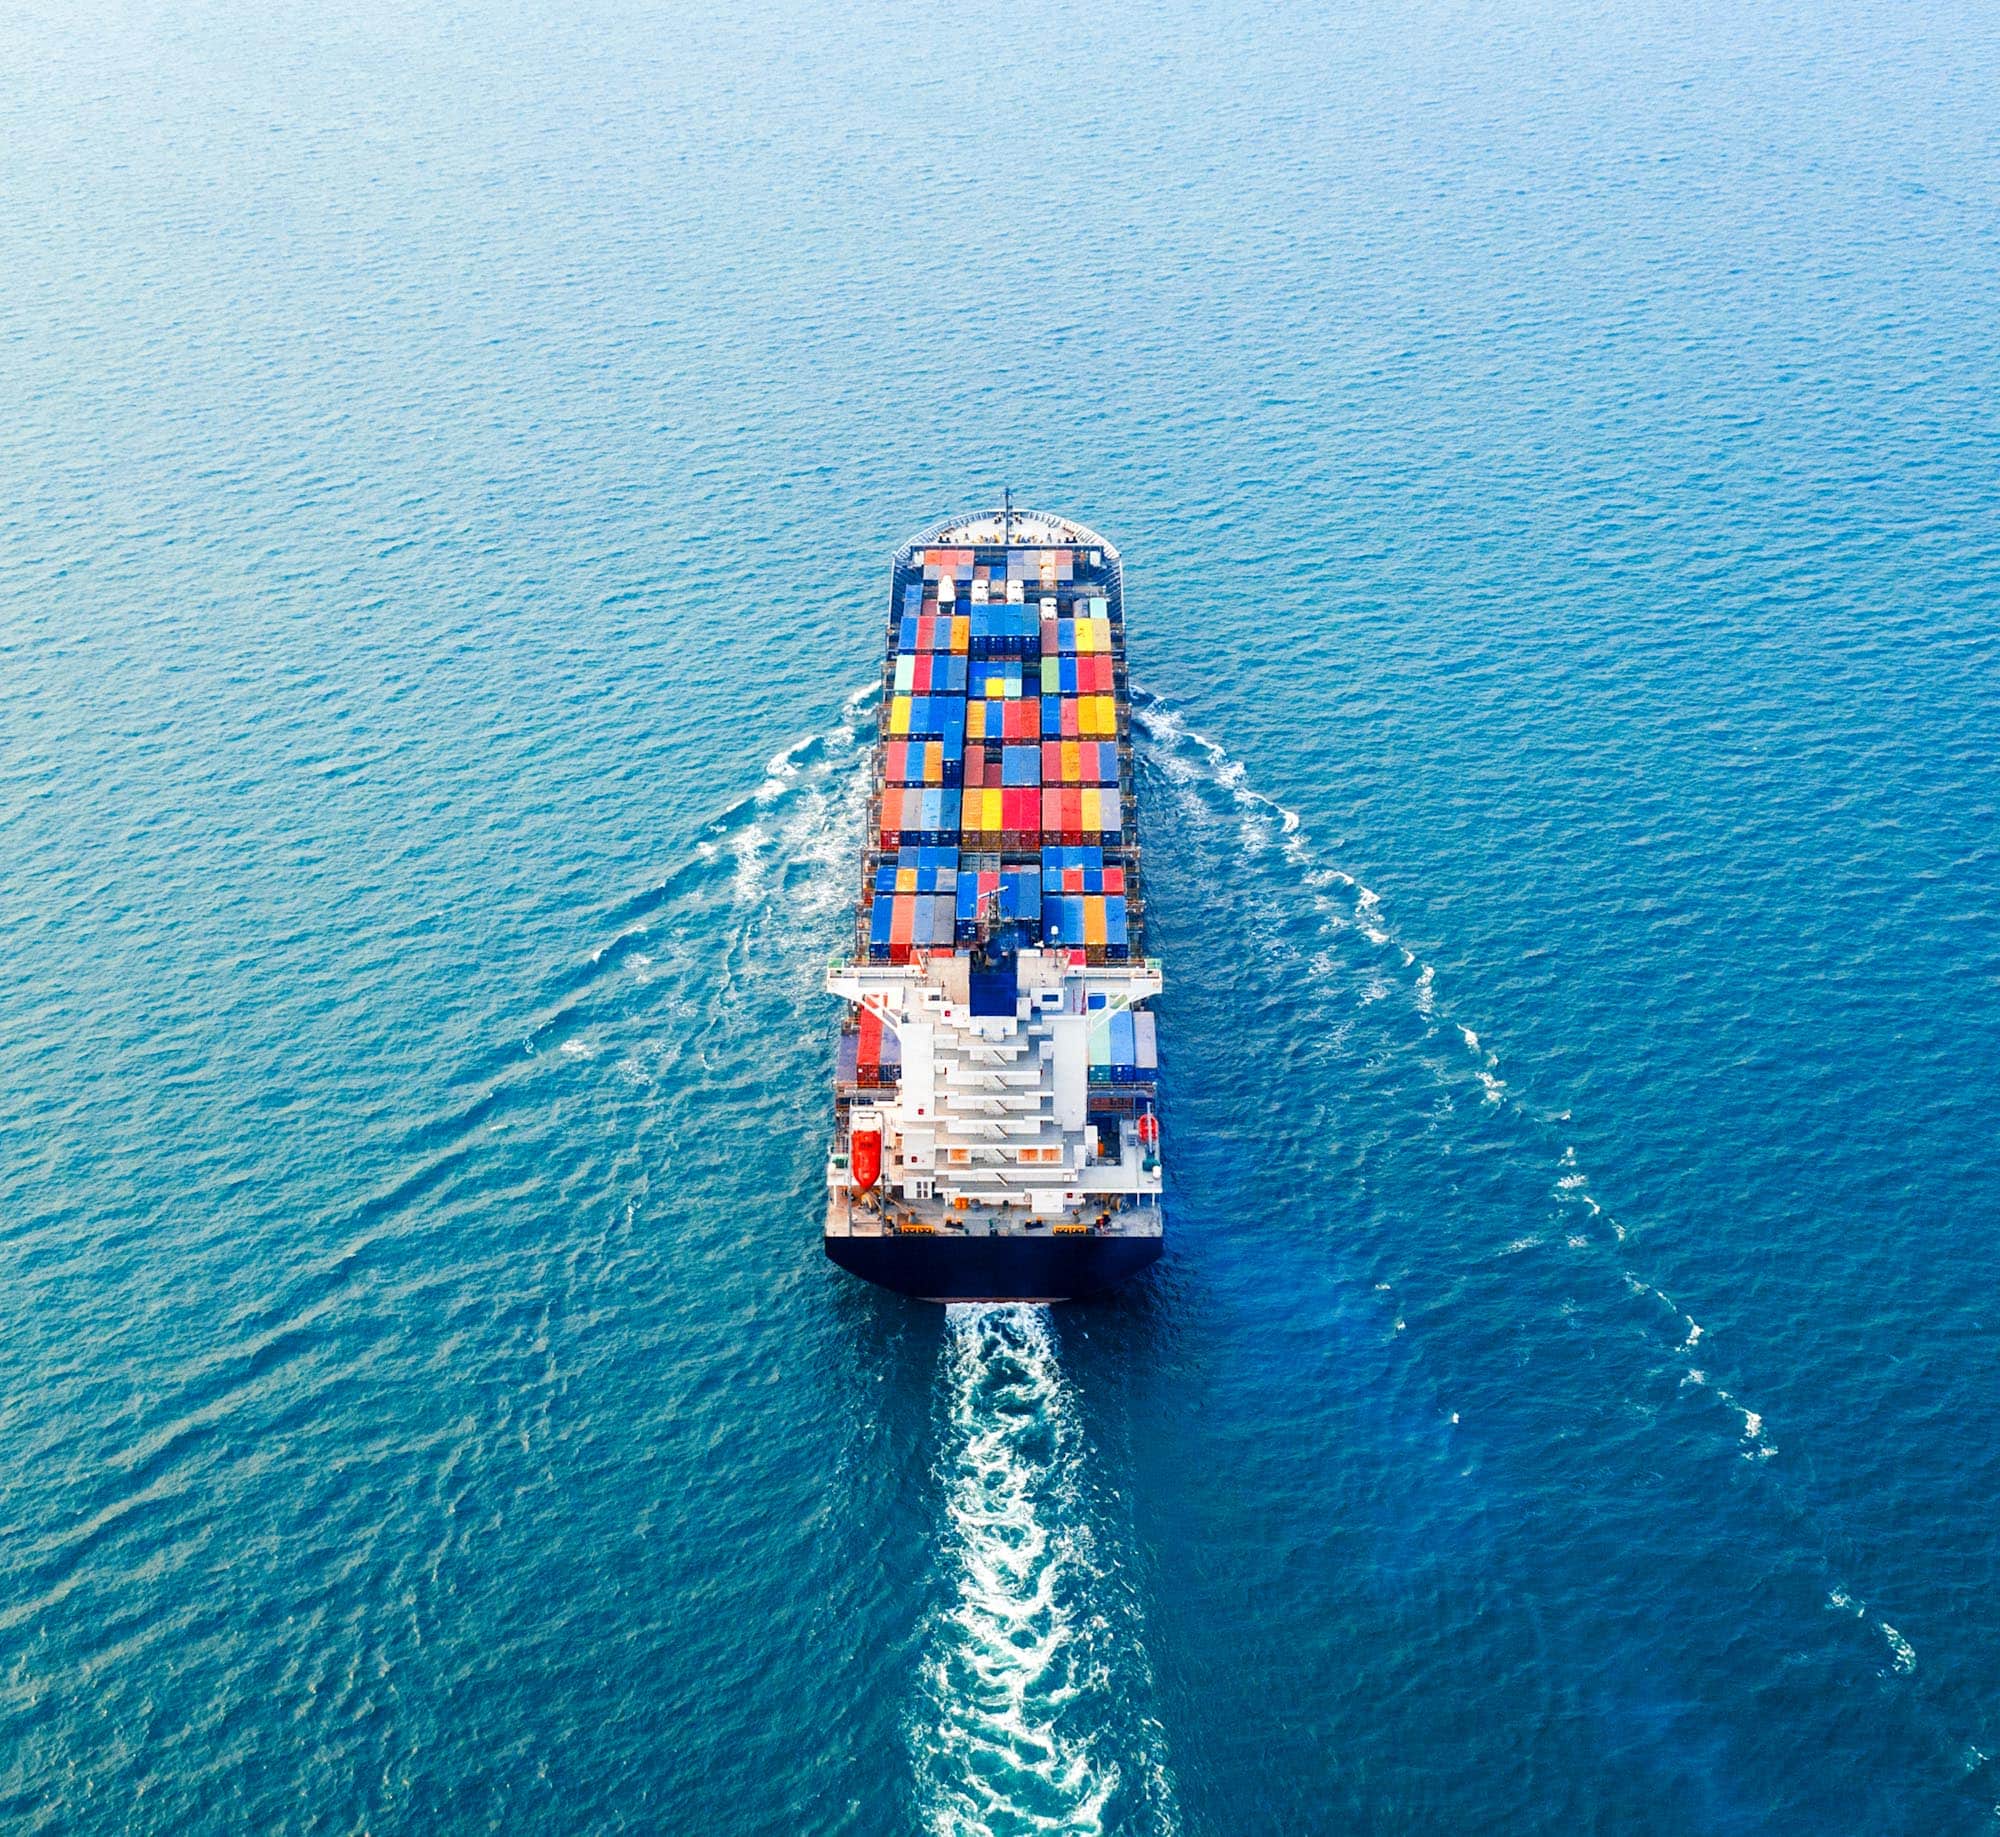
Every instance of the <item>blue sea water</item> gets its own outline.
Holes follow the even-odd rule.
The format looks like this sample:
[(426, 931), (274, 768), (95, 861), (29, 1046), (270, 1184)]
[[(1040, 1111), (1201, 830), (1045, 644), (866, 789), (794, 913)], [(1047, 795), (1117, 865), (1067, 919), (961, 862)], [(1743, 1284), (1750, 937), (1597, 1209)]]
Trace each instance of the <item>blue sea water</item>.
[[(24, 1831), (1975, 1833), (2000, 1816), (2000, 1127), (2000, 644), (2000, 23), (1980, 9), (1919, 5), (969, 8), (75, 5), (33, 0), (0, 18), (0, 1043), (0, 1827)], [(833, 1011), (818, 983), (850, 915), (872, 674), (894, 544), (1001, 489), (1101, 527), (1125, 552), (1165, 1059), (1170, 1257), (1116, 1301), (1050, 1312), (910, 1307), (841, 1278), (817, 1245)]]

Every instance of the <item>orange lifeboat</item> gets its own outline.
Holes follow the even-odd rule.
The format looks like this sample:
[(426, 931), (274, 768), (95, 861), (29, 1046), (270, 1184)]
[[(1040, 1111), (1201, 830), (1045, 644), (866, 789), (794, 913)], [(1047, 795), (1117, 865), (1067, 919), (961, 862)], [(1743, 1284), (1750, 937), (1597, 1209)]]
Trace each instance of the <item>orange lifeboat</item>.
[(850, 1138), (850, 1164), (853, 1183), (856, 1192), (865, 1192), (874, 1186), (881, 1172), (882, 1152), (882, 1134), (879, 1128), (852, 1131)]
[(1138, 1117), (1137, 1128), (1138, 1138), (1144, 1148), (1150, 1152), (1157, 1152), (1159, 1140), (1159, 1125), (1156, 1113), (1149, 1111)]

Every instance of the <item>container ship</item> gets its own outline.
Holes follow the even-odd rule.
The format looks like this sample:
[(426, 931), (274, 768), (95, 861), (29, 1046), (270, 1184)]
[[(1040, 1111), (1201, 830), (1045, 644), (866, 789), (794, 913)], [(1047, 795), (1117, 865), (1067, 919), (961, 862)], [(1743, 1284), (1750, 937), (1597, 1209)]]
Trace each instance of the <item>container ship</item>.
[(852, 953), (828, 970), (827, 990), (847, 1004), (838, 1043), (824, 1247), (840, 1267), (899, 1293), (939, 1301), (1052, 1301), (1101, 1293), (1161, 1257), (1164, 1243), (1156, 1017), (1145, 1004), (1162, 990), (1160, 964), (1144, 954), (1145, 906), (1132, 759), (1120, 555), (1102, 536), (1066, 518), (1011, 508), (949, 520), (904, 545), (893, 564), (873, 787)]

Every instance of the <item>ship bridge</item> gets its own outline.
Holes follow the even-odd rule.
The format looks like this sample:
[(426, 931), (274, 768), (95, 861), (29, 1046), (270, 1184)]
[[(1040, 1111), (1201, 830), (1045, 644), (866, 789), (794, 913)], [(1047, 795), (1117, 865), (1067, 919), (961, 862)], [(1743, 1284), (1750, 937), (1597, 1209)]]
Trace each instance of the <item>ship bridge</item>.
[[(848, 1232), (921, 1229), (982, 1232), (1069, 1228), (1142, 1234), (1159, 1231), (1157, 1133), (1141, 1129), (1136, 1072), (1151, 1074), (1150, 1014), (1135, 1017), (1134, 1004), (1160, 992), (1163, 980), (1156, 961), (1092, 967), (1078, 954), (1026, 949), (1011, 956), (1000, 969), (981, 971), (963, 954), (900, 966), (841, 965), (828, 972), (827, 989), (879, 1018), (900, 1046), (900, 1081), (894, 1101), (855, 1105), (849, 1116), (850, 1153), (833, 1155), (827, 1177), (836, 1201), (853, 1197), (852, 1137), (877, 1133), (881, 1144), (879, 1191), (867, 1203), (839, 1206)], [(1128, 1053), (1130, 1093), (1092, 1092), (1093, 1065), (1105, 1086), (1114, 1065), (1113, 1033), (1147, 1038)], [(994, 999), (993, 978), (1004, 978), (1004, 1001)]]

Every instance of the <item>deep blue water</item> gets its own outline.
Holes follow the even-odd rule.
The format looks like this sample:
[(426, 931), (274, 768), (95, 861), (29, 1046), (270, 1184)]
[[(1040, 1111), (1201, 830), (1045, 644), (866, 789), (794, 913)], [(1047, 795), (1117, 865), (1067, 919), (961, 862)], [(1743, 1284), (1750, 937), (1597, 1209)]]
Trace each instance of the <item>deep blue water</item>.
[[(1960, 1833), (1992, 1829), (2000, 1799), (2000, 1063), (2000, 158), (1995, 15), (1931, 5), (1051, 9), (114, 7), (85, 2), (0, 19), (0, 1191), (0, 1826), (27, 1831)], [(950, 1318), (861, 1290), (822, 1261), (817, 1206), (833, 1013), (817, 982), (849, 913), (865, 700), (895, 543), (1000, 489), (1098, 525), (1125, 551), (1166, 1058), (1170, 1259), (1110, 1305)]]

